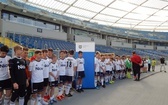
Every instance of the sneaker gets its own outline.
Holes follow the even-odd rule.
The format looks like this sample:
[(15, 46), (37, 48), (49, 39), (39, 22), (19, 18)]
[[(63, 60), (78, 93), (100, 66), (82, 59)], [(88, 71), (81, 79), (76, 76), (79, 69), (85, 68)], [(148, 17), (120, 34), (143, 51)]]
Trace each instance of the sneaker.
[(54, 102), (55, 101), (51, 100), (50, 99), (49, 104), (53, 104)]
[(72, 95), (70, 94), (65, 94), (66, 97), (72, 97)]
[(101, 86), (104, 88), (107, 86), (103, 85)]
[(52, 101), (56, 103), (57, 103), (57, 100), (54, 98)]
[(70, 93), (69, 94), (72, 98), (73, 95)]
[(108, 82), (111, 84), (112, 84), (112, 81)]
[(79, 93), (81, 93), (81, 90), (79, 89), (75, 90)]
[(165, 71), (164, 71), (165, 73), (167, 72)]
[(101, 88), (97, 86), (96, 89), (99, 90)]
[(84, 90), (82, 89), (79, 90), (82, 92), (84, 92)]
[(162, 70), (159, 71), (162, 72)]
[(66, 97), (62, 94), (60, 97), (61, 97), (62, 99)]
[(49, 103), (43, 100), (41, 102), (42, 105), (48, 105)]
[(58, 101), (61, 101), (62, 100), (61, 96), (58, 96), (56, 97)]

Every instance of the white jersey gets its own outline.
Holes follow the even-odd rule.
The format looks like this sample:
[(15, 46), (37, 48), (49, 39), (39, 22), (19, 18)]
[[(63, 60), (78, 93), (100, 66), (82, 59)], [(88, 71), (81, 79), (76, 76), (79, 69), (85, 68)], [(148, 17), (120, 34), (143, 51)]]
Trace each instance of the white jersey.
[(145, 60), (144, 63), (144, 67), (148, 67), (148, 60)]
[(121, 66), (121, 70), (124, 70), (125, 68), (125, 64), (123, 60), (120, 60)]
[(43, 76), (45, 78), (49, 78), (49, 66), (50, 62), (49, 59), (42, 59), (43, 63), (44, 63), (44, 67)]
[(77, 65), (77, 71), (84, 71), (84, 58), (78, 58), (76, 59)]
[(100, 60), (95, 57), (95, 63), (96, 67), (95, 68), (95, 72), (99, 72), (100, 70)]
[(121, 70), (121, 61), (120, 60), (116, 60), (115, 63), (116, 68), (117, 72), (119, 70)]
[(38, 61), (34, 60), (35, 61), (30, 62), (29, 67), (29, 72), (30, 70), (32, 74), (31, 75), (31, 82), (34, 83), (38, 83), (43, 82), (44, 78), (43, 76), (44, 66), (44, 62), (42, 60)]
[(67, 57), (66, 59), (67, 63), (66, 68), (66, 75), (69, 76), (74, 76), (74, 67), (77, 67), (77, 63), (75, 59), (72, 57)]
[[(103, 72), (103, 69), (106, 70), (106, 65), (105, 62), (102, 62), (102, 61), (100, 62), (100, 72)], [(103, 68), (103, 69), (102, 68)]]
[[(57, 62), (55, 63), (50, 63), (49, 68), (49, 72), (50, 72), (55, 76), (59, 75), (59, 67)], [(55, 81), (54, 77), (50, 75), (49, 76), (49, 81), (51, 82)]]
[(0, 81), (3, 80), (9, 79), (10, 78), (9, 71), (9, 65), (8, 67), (9, 63), (8, 61), (12, 58), (8, 56), (7, 56), (3, 58), (1, 56), (0, 59)]
[(111, 71), (112, 69), (112, 65), (110, 59), (106, 59), (105, 62), (106, 67), (106, 71)]
[(60, 77), (61, 76), (65, 76), (66, 74), (66, 69), (67, 63), (66, 59), (60, 59), (58, 60), (59, 72)]

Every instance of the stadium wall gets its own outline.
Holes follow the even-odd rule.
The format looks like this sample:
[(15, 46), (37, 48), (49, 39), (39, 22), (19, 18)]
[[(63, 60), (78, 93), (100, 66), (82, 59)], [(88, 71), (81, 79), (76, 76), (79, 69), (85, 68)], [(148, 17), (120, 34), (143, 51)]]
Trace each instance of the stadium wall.
[(153, 46), (145, 45), (136, 44), (136, 48), (139, 49), (149, 49), (153, 50), (155, 48)]
[(132, 48), (133, 45), (129, 43), (119, 42), (111, 41), (111, 46), (114, 47), (121, 47), (128, 48)]
[(95, 44), (100, 45), (106, 45), (106, 40), (104, 39), (100, 39), (93, 37), (94, 38), (90, 37), (85, 37), (83, 36), (75, 35), (75, 42), (95, 42)]
[(157, 48), (155, 49), (160, 50), (168, 50), (168, 47), (164, 46), (156, 46)]
[(67, 38), (67, 34), (62, 32), (54, 31), (56, 30), (51, 30), (40, 28), (33, 26), (29, 26), (24, 24), (13, 22), (2, 20), (1, 21), (2, 25), (1, 27), (2, 35), (5, 36), (7, 32), (11, 32), (15, 33), (24, 34), (32, 36), (41, 37), (54, 39), (61, 40), (65, 40), (66, 42)]

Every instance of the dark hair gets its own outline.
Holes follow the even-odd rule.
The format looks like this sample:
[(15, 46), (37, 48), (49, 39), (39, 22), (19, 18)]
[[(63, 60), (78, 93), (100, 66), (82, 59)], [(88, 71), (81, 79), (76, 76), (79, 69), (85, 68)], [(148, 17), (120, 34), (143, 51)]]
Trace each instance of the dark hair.
[(84, 52), (80, 51), (79, 50), (78, 54), (82, 54)]
[(38, 54), (42, 52), (40, 50), (36, 50), (35, 53), (36, 54)]
[(132, 54), (136, 54), (135, 50), (134, 52), (133, 50)]
[(53, 50), (54, 49), (50, 48), (47, 50), (53, 52)]
[(96, 51), (96, 55), (99, 54), (101, 53), (98, 51)]
[(74, 55), (74, 50), (70, 50), (67, 52), (71, 55)]
[(29, 50), (26, 46), (25, 48), (24, 46), (23, 51), (28, 51)]
[(49, 51), (45, 49), (44, 50), (43, 48), (42, 53), (47, 53)]
[(1, 47), (0, 50), (1, 52), (5, 52), (8, 53), (9, 51), (9, 47), (5, 45)]
[(62, 50), (58, 53), (66, 53), (64, 52), (66, 51)]

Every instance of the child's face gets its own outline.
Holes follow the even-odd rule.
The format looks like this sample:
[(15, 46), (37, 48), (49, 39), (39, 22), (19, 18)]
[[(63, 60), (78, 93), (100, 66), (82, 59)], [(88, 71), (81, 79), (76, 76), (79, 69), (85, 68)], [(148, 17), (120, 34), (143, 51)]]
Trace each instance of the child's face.
[(43, 53), (43, 57), (47, 57), (47, 54), (49, 53), (45, 52)]
[(6, 52), (2, 52), (1, 50), (0, 55), (2, 57), (4, 57), (8, 54)]
[(53, 64), (54, 63), (57, 61), (57, 57), (54, 57), (52, 60)]
[(42, 57), (42, 55), (43, 54), (40, 53), (36, 54), (36, 58), (39, 59), (43, 58)]
[(81, 52), (79, 55), (79, 58), (82, 58), (83, 56), (83, 54)]
[(20, 55), (22, 54), (23, 50), (22, 49), (18, 49), (17, 51), (16, 49), (16, 53)]

